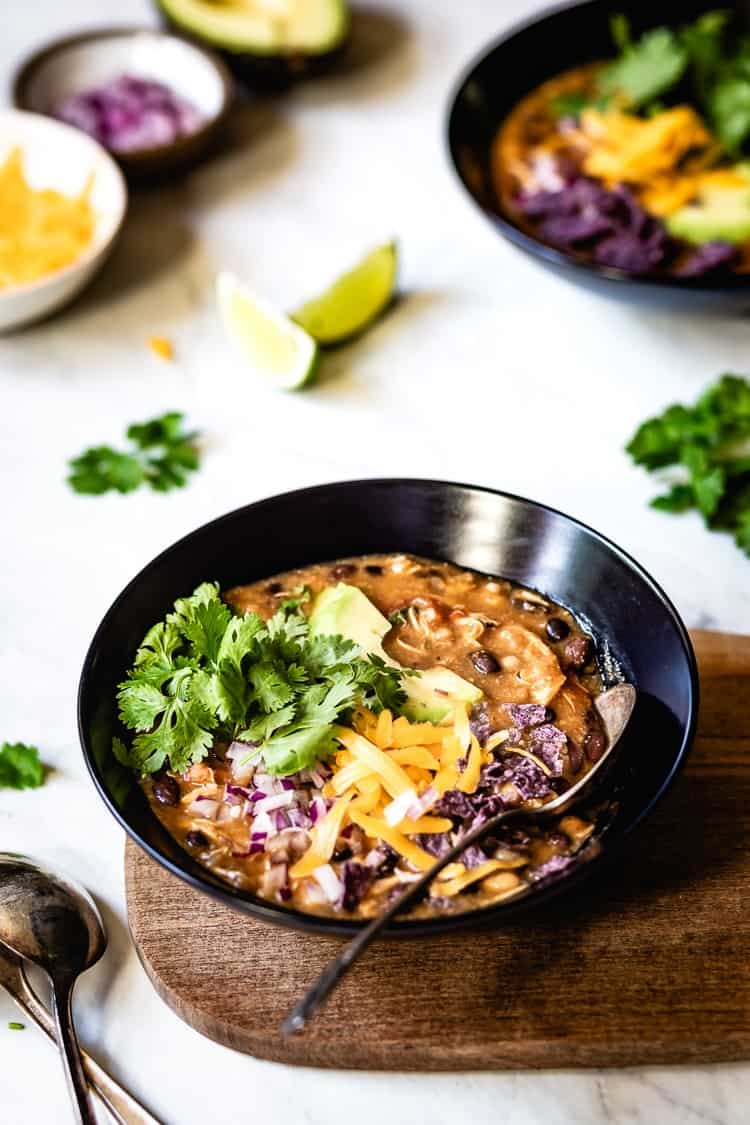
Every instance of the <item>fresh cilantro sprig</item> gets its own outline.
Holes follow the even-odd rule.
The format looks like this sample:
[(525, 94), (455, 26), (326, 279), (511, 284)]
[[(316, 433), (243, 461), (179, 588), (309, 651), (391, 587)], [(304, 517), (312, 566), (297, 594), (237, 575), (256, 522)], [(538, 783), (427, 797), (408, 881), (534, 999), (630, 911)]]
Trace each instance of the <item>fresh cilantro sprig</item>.
[(693, 407), (674, 405), (641, 425), (627, 446), (627, 451), (636, 463), (652, 472), (672, 466), (678, 466), (679, 478), (668, 491), (656, 497), (651, 503), (658, 510), (676, 513), (697, 508), (709, 527), (731, 533), (739, 547), (750, 556), (750, 380), (737, 375), (725, 374), (702, 394)]
[(236, 617), (220, 598), (217, 584), (204, 583), (188, 598), (179, 599), (164, 621), (150, 629), (137, 652), (127, 679), (118, 688), (119, 715), (124, 726), (135, 735), (129, 744), (115, 738), (112, 751), (119, 762), (145, 775), (167, 767), (180, 774), (204, 757), (217, 740), (236, 739), (250, 743), (247, 755), (261, 755), (269, 772), (284, 776), (310, 766), (336, 749), (331, 727), (355, 705), (398, 710), (405, 699), (401, 687), (402, 671), (388, 666), (376, 656), (367, 657), (357, 645), (338, 636), (311, 636), (307, 618), (301, 607), (309, 594), (285, 601), (267, 623), (255, 612)]
[(40, 787), (44, 780), (44, 768), (40, 760), (39, 753), (36, 747), (20, 743), (13, 744), (5, 742), (0, 747), (0, 788), (26, 789)]
[(71, 472), (67, 480), (75, 492), (97, 495), (113, 490), (122, 493), (130, 492), (145, 484), (157, 491), (163, 492), (186, 485), (189, 473), (199, 467), (199, 455), (196, 445), (197, 433), (184, 431), (182, 427), (184, 416), (178, 412), (169, 412), (147, 422), (129, 425), (126, 435), (132, 447), (124, 452), (105, 446), (91, 447), (69, 462)]
[(613, 100), (629, 110), (650, 115), (664, 108), (662, 98), (692, 100), (728, 153), (738, 157), (750, 137), (750, 39), (730, 34), (731, 10), (719, 9), (705, 13), (692, 23), (678, 28), (655, 27), (633, 41), (627, 18), (620, 14), (612, 18), (612, 36), (620, 54), (598, 74), (595, 93), (597, 97)]

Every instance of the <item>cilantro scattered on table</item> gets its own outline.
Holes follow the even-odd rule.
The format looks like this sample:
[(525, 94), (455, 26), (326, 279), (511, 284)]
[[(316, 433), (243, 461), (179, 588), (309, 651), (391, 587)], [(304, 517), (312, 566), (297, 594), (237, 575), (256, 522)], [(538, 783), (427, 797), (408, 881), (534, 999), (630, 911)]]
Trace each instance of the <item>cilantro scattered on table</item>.
[(165, 620), (148, 631), (126, 680), (118, 686), (119, 715), (125, 727), (135, 733), (130, 746), (115, 738), (112, 751), (119, 762), (147, 775), (168, 765), (179, 774), (204, 758), (215, 741), (236, 739), (253, 743), (247, 755), (262, 755), (268, 772), (285, 775), (310, 766), (336, 749), (331, 726), (358, 703), (378, 711), (384, 708), (398, 710), (404, 699), (401, 684), (402, 671), (388, 666), (376, 656), (365, 657), (358, 646), (338, 636), (311, 636), (307, 618), (301, 607), (308, 594), (284, 601), (267, 623), (255, 612), (236, 617), (220, 598), (217, 584), (204, 583), (190, 597), (179, 599)]
[(25, 1029), (25, 1025), (20, 1022), (12, 1021), (7, 1024), (9, 1030), (20, 1031)]
[(150, 421), (129, 426), (126, 435), (132, 446), (124, 452), (106, 446), (93, 446), (69, 462), (71, 471), (67, 480), (75, 492), (97, 495), (113, 490), (126, 494), (145, 484), (160, 492), (184, 486), (190, 473), (199, 467), (199, 457), (196, 445), (197, 433), (183, 431), (183, 413), (169, 412)]
[(737, 375), (725, 374), (698, 399), (694, 406), (674, 405), (641, 425), (626, 448), (636, 463), (652, 472), (676, 466), (680, 478), (666, 491), (651, 502), (656, 509), (675, 513), (697, 508), (711, 529), (726, 531), (733, 535), (738, 546), (750, 556), (750, 380)]
[(612, 35), (619, 52), (617, 59), (602, 69), (597, 81), (597, 94), (619, 102), (626, 109), (651, 115), (665, 107), (666, 96), (673, 102), (692, 102), (730, 155), (738, 156), (750, 138), (750, 38), (731, 34), (731, 11), (720, 9), (705, 13), (692, 23), (678, 28), (655, 27), (633, 41), (627, 18), (619, 14), (612, 19)]
[(5, 742), (0, 747), (0, 788), (26, 789), (40, 787), (44, 780), (44, 768), (40, 760), (38, 748), (20, 743), (13, 744)]

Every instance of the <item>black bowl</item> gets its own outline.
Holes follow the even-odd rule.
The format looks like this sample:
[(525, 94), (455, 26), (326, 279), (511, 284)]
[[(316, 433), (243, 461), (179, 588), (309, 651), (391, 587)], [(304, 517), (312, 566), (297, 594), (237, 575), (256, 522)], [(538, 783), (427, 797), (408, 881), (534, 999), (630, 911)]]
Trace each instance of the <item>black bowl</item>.
[[(575, 520), (538, 503), (478, 487), (431, 481), (387, 479), (336, 483), (284, 494), (241, 508), (194, 531), (158, 556), (131, 581), (104, 617), (88, 650), (79, 687), (79, 732), (86, 762), (102, 798), (125, 830), (155, 860), (194, 887), (258, 918), (310, 931), (344, 933), (358, 929), (358, 922), (317, 917), (276, 905), (230, 887), (192, 860), (160, 825), (143, 794), (111, 757), (112, 736), (118, 732), (114, 693), (147, 629), (167, 612), (177, 596), (188, 594), (204, 579), (218, 580), (223, 589), (313, 562), (373, 552), (408, 552), (507, 577), (543, 592), (576, 612), (596, 637), (600, 665), (608, 679), (624, 678), (638, 687), (639, 700), (610, 781), (617, 798), (602, 829), (602, 856), (612, 852), (666, 791), (687, 754), (694, 731), (697, 709), (697, 671), (689, 638), (673, 606), (652, 579), (618, 547)], [(399, 922), (391, 933), (428, 934), (503, 920), (509, 914), (572, 885), (600, 863), (597, 858), (537, 887), (517, 900), (468, 914)]]
[[(610, 17), (621, 12), (629, 18), (634, 35), (660, 25), (679, 26), (690, 22), (713, 6), (706, 0), (585, 0), (581, 3), (554, 8), (506, 33), (466, 68), (451, 98), (447, 129), (449, 150), (455, 169), (467, 192), (500, 234), (559, 275), (611, 296), (672, 306), (686, 305), (691, 311), (702, 306), (708, 311), (750, 308), (750, 275), (727, 275), (701, 279), (682, 279), (659, 276), (636, 277), (621, 270), (583, 261), (580, 257), (549, 245), (518, 228), (502, 211), (493, 186), (490, 168), (490, 149), (498, 127), (517, 103), (537, 86), (565, 70), (613, 56)], [(738, 26), (750, 31), (750, 2), (717, 5), (735, 10)]]

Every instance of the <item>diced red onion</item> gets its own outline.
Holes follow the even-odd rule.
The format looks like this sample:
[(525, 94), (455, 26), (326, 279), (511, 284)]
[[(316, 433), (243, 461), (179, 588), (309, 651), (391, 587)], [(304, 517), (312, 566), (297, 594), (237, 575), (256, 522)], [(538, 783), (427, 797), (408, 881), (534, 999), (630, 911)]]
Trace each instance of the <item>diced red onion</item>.
[(292, 826), (299, 828), (309, 829), (312, 823), (311, 819), (301, 808), (291, 807), (288, 811), (288, 815), (291, 822)]
[(280, 784), (282, 789), (287, 791), (295, 789), (295, 783), (289, 778), (284, 777), (280, 779)]
[(311, 822), (314, 824), (321, 818), (325, 816), (327, 809), (325, 800), (321, 797), (315, 797), (310, 803), (308, 812)]
[(280, 808), (284, 808), (294, 803), (295, 799), (293, 792), (286, 791), (272, 796), (268, 796), (256, 803), (256, 807), (259, 811), (270, 812)]
[(127, 74), (123, 74), (97, 86), (72, 95), (61, 102), (55, 109), (55, 116), (85, 131), (114, 152), (124, 152), (151, 148), (170, 143), (195, 131), (200, 126), (201, 116), (196, 107), (163, 83)]
[(417, 799), (415, 790), (411, 789), (407, 789), (396, 797), (384, 808), (383, 812), (384, 818), (389, 826), (393, 827), (400, 823), (408, 813)]
[(271, 817), (278, 832), (290, 827), (290, 820), (287, 814), (287, 812), (281, 809), (277, 809), (271, 813)]
[(333, 904), (339, 902), (343, 893), (342, 885), (333, 867), (329, 864), (324, 864), (317, 868), (313, 872), (313, 876), (325, 895), (328, 901)]
[(417, 820), (421, 815), (429, 810), (438, 801), (439, 793), (434, 787), (429, 786), (420, 797), (413, 802), (407, 813), (407, 817), (412, 820)]
[(258, 834), (263, 834), (269, 837), (276, 835), (277, 831), (275, 825), (272, 821), (270, 816), (266, 812), (261, 812), (254, 818), (252, 826), (252, 832)]
[(207, 819), (215, 819), (220, 809), (220, 802), (214, 799), (199, 795), (191, 802), (186, 811), (191, 815), (203, 817)]

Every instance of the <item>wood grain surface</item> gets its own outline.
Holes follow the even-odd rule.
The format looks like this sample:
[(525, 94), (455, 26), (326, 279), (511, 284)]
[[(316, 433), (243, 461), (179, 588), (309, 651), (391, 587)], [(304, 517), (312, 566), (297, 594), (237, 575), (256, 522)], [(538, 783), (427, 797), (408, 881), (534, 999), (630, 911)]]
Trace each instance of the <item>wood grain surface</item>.
[(365, 956), (303, 1036), (285, 1041), (278, 1032), (280, 1020), (340, 944), (340, 939), (307, 936), (255, 922), (196, 892), (156, 865), (129, 840), (126, 847), (126, 886), (131, 931), (145, 969), (160, 996), (190, 1025), (215, 1040), (259, 1057), (300, 1065), (395, 1070), (455, 1070), (716, 1062), (750, 1057), (750, 638), (697, 631), (693, 635), (701, 670), (702, 702), (699, 736), (685, 772), (624, 854), (578, 890), (498, 931), (383, 942)]

